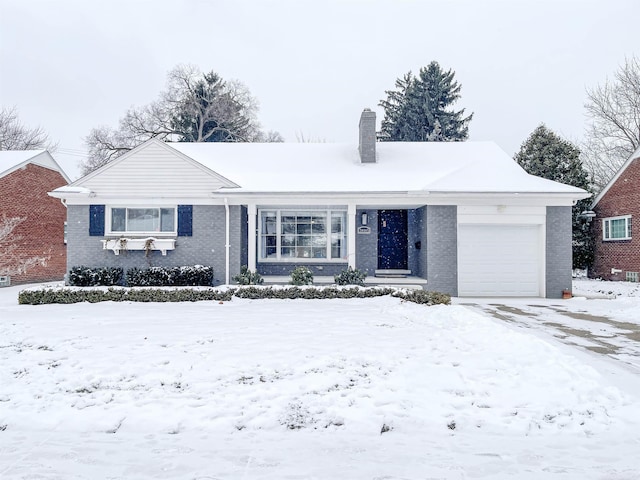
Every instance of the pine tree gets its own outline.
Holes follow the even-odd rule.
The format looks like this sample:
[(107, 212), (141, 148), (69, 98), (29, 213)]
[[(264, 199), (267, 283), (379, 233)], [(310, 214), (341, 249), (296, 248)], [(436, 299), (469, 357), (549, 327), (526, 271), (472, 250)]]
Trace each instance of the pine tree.
[(395, 81), (396, 90), (386, 91), (387, 99), (380, 102), (386, 113), (381, 126), (380, 139), (384, 141), (465, 141), (468, 137), (468, 126), (474, 114), (464, 117), (464, 109), (455, 112), (450, 108), (460, 97), (461, 86), (454, 79), (455, 73), (451, 70), (443, 71), (438, 63), (434, 61), (427, 66), (420, 69), (418, 77), (409, 72)]
[[(519, 152), (514, 157), (518, 164), (524, 168), (527, 173), (591, 191), (589, 177), (580, 159), (580, 150), (570, 142), (562, 138), (549, 129), (541, 123), (522, 145)], [(578, 216), (584, 211), (590, 208), (591, 198), (579, 200), (572, 210), (573, 268), (585, 268), (591, 265), (593, 258), (593, 241), (589, 232), (589, 226), (587, 222)]]

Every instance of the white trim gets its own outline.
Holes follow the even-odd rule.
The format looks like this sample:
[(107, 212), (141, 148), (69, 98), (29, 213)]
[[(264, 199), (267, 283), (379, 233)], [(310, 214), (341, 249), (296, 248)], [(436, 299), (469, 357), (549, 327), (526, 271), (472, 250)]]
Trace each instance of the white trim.
[[(405, 208), (410, 209), (430, 205), (452, 205), (465, 206), (488, 205), (553, 206), (573, 206), (578, 195), (536, 194), (518, 194), (466, 193), (454, 194), (419, 192), (350, 192), (328, 193), (306, 192), (284, 193), (267, 193), (253, 194), (227, 191), (221, 192), (211, 192), (208, 196), (168, 195), (156, 196), (152, 198), (142, 195), (127, 194), (119, 195), (102, 195), (98, 192), (74, 192), (53, 190), (49, 195), (56, 198), (64, 199), (67, 205), (86, 205), (90, 203), (108, 204), (113, 203), (132, 205), (152, 205), (169, 203), (199, 205), (224, 205), (224, 198), (228, 199), (229, 205), (245, 205), (249, 204), (291, 206), (296, 207), (300, 205), (311, 206), (341, 205), (356, 204), (358, 208), (375, 209)], [(579, 196), (579, 199), (586, 198), (589, 194)]]
[(107, 239), (101, 240), (104, 250), (112, 250), (117, 257), (121, 251), (134, 250), (157, 250), (161, 251), (162, 255), (166, 256), (167, 250), (175, 250), (175, 239), (171, 238), (157, 238), (153, 237), (143, 238), (137, 238), (122, 237), (115, 239)]
[(524, 206), (502, 205), (476, 205), (474, 206), (459, 206), (457, 210), (458, 213), (457, 218), (458, 224), (513, 224), (542, 225), (546, 223), (546, 207), (542, 206)]
[(347, 208), (347, 252), (348, 266), (354, 269), (356, 268), (356, 231), (357, 227), (356, 216), (356, 207), (355, 203), (350, 203)]
[[(633, 237), (628, 235), (629, 231), (629, 222), (632, 218), (632, 214), (619, 216), (602, 218), (602, 241), (616, 241), (631, 240)], [(624, 231), (625, 233), (625, 237), (606, 237), (606, 230), (605, 223), (610, 222), (614, 220), (622, 220), (623, 218), (625, 221)], [(609, 233), (611, 233), (611, 225), (609, 225)]]
[[(32, 164), (60, 173), (68, 185), (71, 181), (64, 171), (50, 153), (46, 150), (42, 150), (24, 151), (34, 153), (30, 157), (19, 163), (12, 166), (5, 170), (0, 172), (0, 178), (4, 177), (15, 171), (27, 166), (27, 165)], [(42, 156), (44, 160), (40, 158)]]
[(253, 272), (256, 272), (257, 250), (258, 235), (257, 222), (257, 208), (255, 203), (251, 203), (247, 205), (248, 225), (247, 236), (248, 246), (248, 269)]
[(228, 202), (225, 197), (225, 284), (228, 285), (230, 284), (230, 214)]

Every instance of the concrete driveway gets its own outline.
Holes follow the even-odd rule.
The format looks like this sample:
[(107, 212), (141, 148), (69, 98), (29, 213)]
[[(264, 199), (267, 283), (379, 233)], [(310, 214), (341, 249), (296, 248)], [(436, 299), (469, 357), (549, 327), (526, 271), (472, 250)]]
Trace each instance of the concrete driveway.
[(467, 306), (487, 314), (522, 329), (531, 329), (543, 335), (550, 335), (566, 344), (610, 357), (625, 364), (640, 374), (640, 319), (634, 318), (638, 310), (639, 298), (633, 307), (616, 300), (607, 299), (557, 300), (535, 299), (504, 299), (456, 299), (454, 303)]

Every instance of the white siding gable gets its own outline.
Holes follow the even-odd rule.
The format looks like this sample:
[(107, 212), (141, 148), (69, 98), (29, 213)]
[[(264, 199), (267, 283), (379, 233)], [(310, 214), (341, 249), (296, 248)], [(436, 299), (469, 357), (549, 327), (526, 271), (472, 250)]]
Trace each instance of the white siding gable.
[(122, 196), (149, 197), (205, 197), (222, 187), (235, 187), (235, 184), (195, 161), (158, 141), (149, 141), (102, 168), (77, 181), (74, 185), (87, 188), (99, 196), (112, 197)]

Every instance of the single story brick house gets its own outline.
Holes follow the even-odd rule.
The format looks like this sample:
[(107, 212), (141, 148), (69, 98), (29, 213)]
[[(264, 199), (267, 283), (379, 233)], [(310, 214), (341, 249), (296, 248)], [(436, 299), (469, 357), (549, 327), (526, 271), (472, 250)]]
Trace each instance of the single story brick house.
[(591, 207), (596, 215), (595, 219), (592, 223), (592, 230), (595, 242), (594, 264), (589, 273), (591, 277), (602, 278), (608, 280), (615, 280), (640, 281), (640, 148), (638, 148), (627, 160), (605, 187), (596, 197)]
[(58, 200), (47, 195), (49, 191), (68, 184), (70, 180), (47, 150), (15, 150), (13, 151), (0, 151), (0, 191), (2, 195), (0, 202), (0, 222), (15, 217), (23, 219), (13, 230), (11, 238), (5, 239), (0, 248), (0, 253), (4, 258), (0, 259), (0, 266), (14, 266), (26, 259), (40, 258), (44, 260), (21, 273), (12, 273), (8, 271), (0, 271), (0, 285), (62, 280), (66, 271), (66, 246), (64, 240), (64, 226), (66, 218), (66, 207)]
[(68, 213), (68, 266), (171, 266), (200, 264), (214, 266), (216, 284), (229, 284), (244, 264), (269, 279), (281, 279), (299, 265), (309, 266), (317, 277), (329, 278), (350, 266), (366, 272), (370, 283), (384, 282), (387, 277), (408, 277), (425, 288), (460, 296), (504, 296), (561, 297), (563, 289), (571, 289), (571, 208), (575, 201), (589, 196), (584, 190), (529, 175), (493, 142), (376, 142), (376, 113), (366, 109), (360, 117), (359, 144), (217, 143), (167, 143), (152, 139), (72, 184), (49, 193), (65, 202)]

